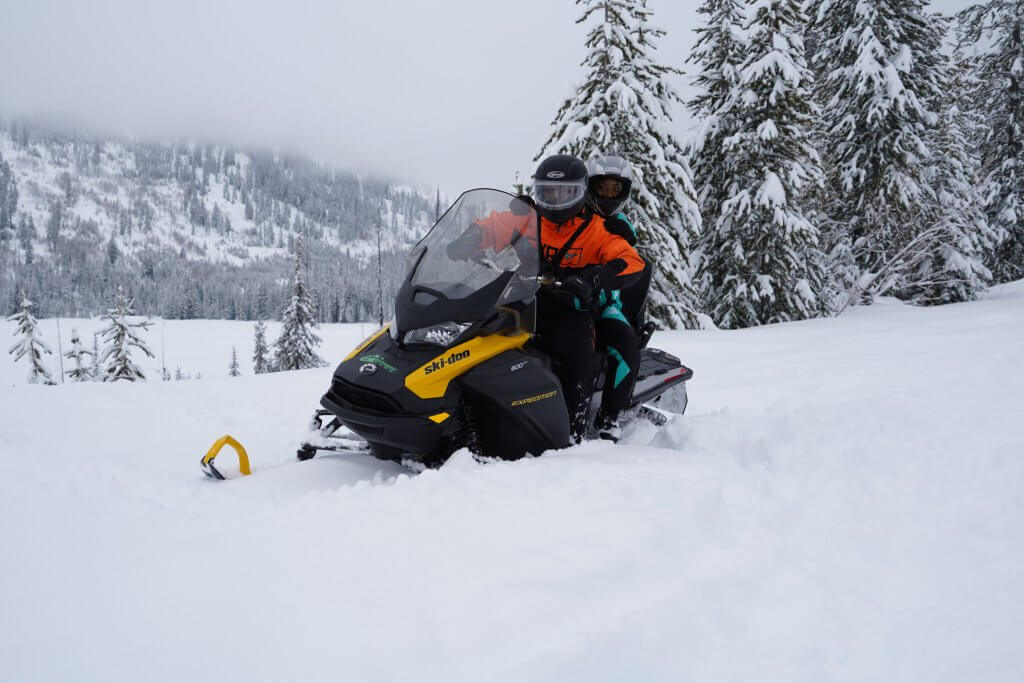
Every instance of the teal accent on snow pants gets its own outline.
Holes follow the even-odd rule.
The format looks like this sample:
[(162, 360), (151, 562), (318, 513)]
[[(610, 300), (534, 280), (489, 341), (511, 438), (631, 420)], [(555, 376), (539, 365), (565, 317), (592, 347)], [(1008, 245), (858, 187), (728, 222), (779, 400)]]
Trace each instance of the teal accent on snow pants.
[(602, 397), (602, 410), (615, 416), (628, 406), (636, 380), (640, 362), (640, 350), (636, 334), (632, 327), (625, 319), (617, 307), (609, 305), (602, 313), (596, 324), (597, 346), (607, 351), (608, 360)]

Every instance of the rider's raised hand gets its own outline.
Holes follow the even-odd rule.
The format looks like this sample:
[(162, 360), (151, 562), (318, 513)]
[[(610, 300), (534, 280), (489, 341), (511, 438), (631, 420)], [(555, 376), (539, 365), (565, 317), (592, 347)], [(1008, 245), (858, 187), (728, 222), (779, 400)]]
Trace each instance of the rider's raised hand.
[(527, 215), (536, 210), (536, 204), (532, 197), (526, 194), (519, 194), (514, 200), (510, 201), (510, 210), (514, 215), (523, 216)]
[(468, 260), (474, 257), (481, 251), (480, 246), (483, 235), (483, 227), (473, 222), (459, 237), (449, 243), (446, 248), (448, 257), (453, 260)]

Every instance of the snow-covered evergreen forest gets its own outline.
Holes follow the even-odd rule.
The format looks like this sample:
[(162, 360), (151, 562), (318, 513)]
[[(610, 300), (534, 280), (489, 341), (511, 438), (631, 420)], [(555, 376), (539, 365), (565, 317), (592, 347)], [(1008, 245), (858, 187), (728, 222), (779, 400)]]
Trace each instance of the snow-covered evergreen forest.
[(383, 233), (382, 255), (387, 293), (398, 285), (405, 252), (433, 222), (439, 196), (319, 164), (299, 156), (192, 143), (173, 144), (104, 139), (80, 133), (56, 132), (25, 123), (0, 121), (0, 306), (6, 316), (19, 310), (22, 290), (35, 305), (36, 316), (86, 316), (104, 313), (120, 286), (134, 299), (137, 313), (171, 318), (278, 319), (289, 298), (296, 240), (301, 237), (307, 242), (307, 280), (318, 320), (328, 322), (366, 320), (376, 315), (377, 228)]
[[(947, 18), (921, 0), (708, 0), (697, 9), (703, 19), (686, 69), (655, 49), (664, 33), (645, 0), (577, 0), (587, 32), (584, 82), (560, 107), (541, 153), (620, 154), (631, 160), (637, 179), (630, 211), (640, 231), (640, 251), (656, 263), (651, 313), (665, 326), (708, 324), (734, 328), (835, 314), (884, 294), (925, 306), (974, 299), (991, 284), (1024, 276), (1024, 249), (1021, 126), (1024, 117), (1019, 80), (1024, 76), (1020, 1), (988, 0)], [(670, 124), (673, 104), (683, 101), (675, 88), (688, 77), (694, 94), (685, 102), (695, 121), (693, 135), (681, 141)]]

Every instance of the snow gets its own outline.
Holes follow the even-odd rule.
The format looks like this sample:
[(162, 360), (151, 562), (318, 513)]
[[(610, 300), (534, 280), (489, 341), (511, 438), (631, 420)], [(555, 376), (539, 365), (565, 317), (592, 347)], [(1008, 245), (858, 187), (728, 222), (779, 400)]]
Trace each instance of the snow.
[(786, 205), (786, 194), (780, 179), (777, 174), (769, 170), (765, 172), (765, 179), (758, 189), (756, 199), (757, 204), (761, 206), (782, 206)]
[[(162, 328), (166, 355), (203, 381), (27, 386), (7, 355), (0, 359), (0, 518), (5, 551), (0, 558), (0, 671), (11, 681), (207, 680), (538, 681), (1020, 681), (1024, 676), (1018, 641), (1024, 625), (1024, 376), (1013, 370), (1024, 351), (1024, 282), (993, 289), (981, 302), (917, 309), (886, 300), (839, 317), (729, 331), (657, 333), (654, 344), (679, 355), (695, 369), (689, 413), (662, 429), (634, 424), (618, 447), (594, 442), (520, 462), (478, 465), (464, 453), (443, 469), (414, 475), (369, 459), (323, 455), (307, 463), (294, 463), (295, 444), (332, 371), (328, 369), (251, 376), (252, 323), (221, 321), (158, 321), (148, 340), (159, 359)], [(217, 436), (232, 433), (248, 448), (255, 476), (218, 483), (202, 478), (197, 461)], [(326, 325), (321, 354), (333, 364), (372, 329), (356, 325)], [(86, 343), (101, 321), (62, 321), (63, 331), (76, 326)], [(238, 346), (244, 377), (227, 378), (231, 347)], [(54, 320), (43, 320), (43, 337), (55, 347)]]

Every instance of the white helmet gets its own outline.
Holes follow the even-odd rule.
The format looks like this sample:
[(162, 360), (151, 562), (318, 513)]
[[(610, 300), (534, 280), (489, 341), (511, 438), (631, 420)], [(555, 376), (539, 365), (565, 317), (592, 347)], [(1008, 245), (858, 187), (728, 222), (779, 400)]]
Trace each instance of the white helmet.
[(597, 213), (604, 217), (614, 216), (629, 199), (632, 182), (632, 173), (630, 163), (621, 156), (608, 155), (590, 158), (587, 163), (588, 178), (587, 189), (587, 199)]

